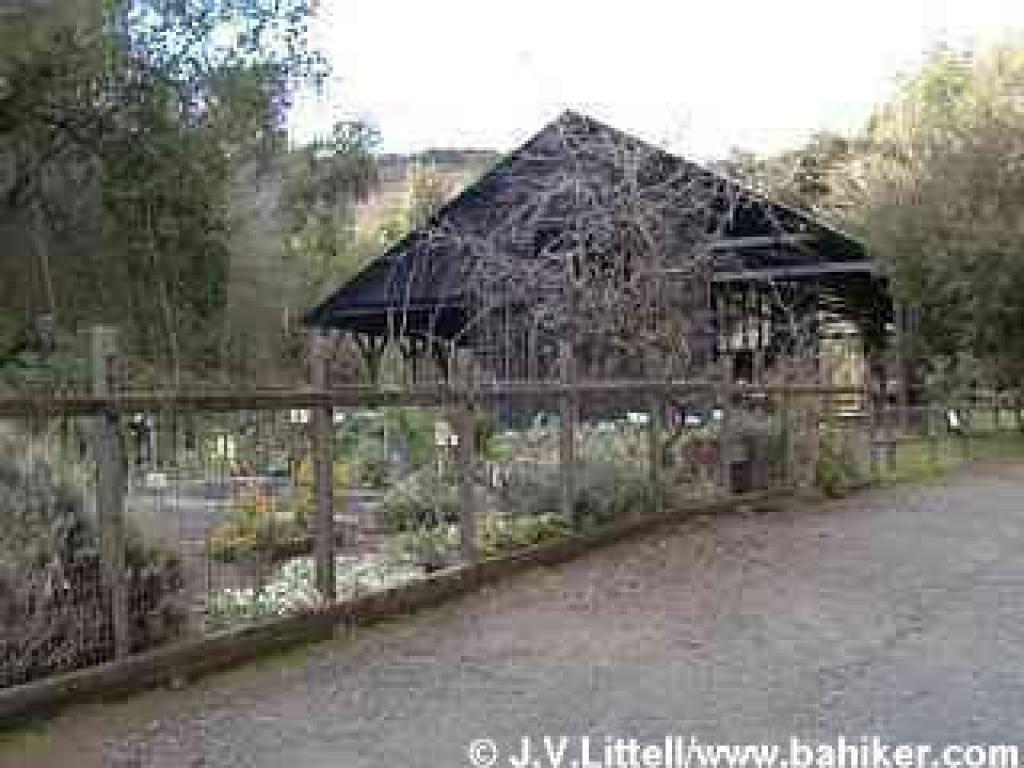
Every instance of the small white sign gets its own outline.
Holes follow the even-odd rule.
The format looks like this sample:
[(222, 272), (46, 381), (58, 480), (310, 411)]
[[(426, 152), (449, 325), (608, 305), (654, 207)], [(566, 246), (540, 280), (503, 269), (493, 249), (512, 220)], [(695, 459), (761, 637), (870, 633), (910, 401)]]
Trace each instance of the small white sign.
[(436, 421), (434, 426), (435, 442), (435, 446), (442, 447), (452, 444), (451, 440), (453, 436), (450, 425), (444, 421)]

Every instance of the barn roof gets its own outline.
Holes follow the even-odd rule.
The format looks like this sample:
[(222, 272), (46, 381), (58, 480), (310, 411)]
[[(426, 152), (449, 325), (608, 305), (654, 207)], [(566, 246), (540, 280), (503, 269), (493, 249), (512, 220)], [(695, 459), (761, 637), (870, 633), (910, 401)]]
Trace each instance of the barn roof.
[[(306, 325), (341, 328), (372, 334), (421, 333), (449, 337), (456, 335), (466, 321), (465, 274), (472, 250), (460, 247), (449, 237), (438, 237), (439, 233), (459, 232), (466, 242), (474, 238), (507, 244), (507, 258), (528, 258), (535, 244), (537, 222), (542, 220), (531, 207), (537, 192), (554, 174), (566, 173), (575, 157), (567, 147), (566, 136), (601, 135), (610, 154), (618, 147), (640, 147), (667, 174), (714, 186), (730, 195), (729, 215), (712, 247), (715, 252), (715, 283), (772, 279), (814, 279), (841, 292), (844, 284), (859, 289), (874, 282), (874, 266), (862, 243), (803, 212), (767, 199), (704, 167), (654, 147), (584, 115), (567, 111), (498, 163), (481, 178), (437, 211), (425, 227), (408, 234), (306, 315)], [(599, 172), (615, 173), (614, 158), (610, 157)]]

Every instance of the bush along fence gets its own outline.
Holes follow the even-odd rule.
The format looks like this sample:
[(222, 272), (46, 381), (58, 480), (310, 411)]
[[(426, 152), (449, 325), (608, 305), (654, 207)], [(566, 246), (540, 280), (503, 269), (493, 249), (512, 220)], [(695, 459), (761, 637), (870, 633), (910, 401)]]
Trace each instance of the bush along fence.
[(565, 364), (560, 381), (391, 390), (331, 386), (323, 338), (311, 338), (309, 386), (299, 390), (168, 393), (122, 391), (115, 332), (100, 328), (92, 334), (92, 395), (57, 398), (0, 398), (0, 689), (17, 686), (115, 660), (124, 661), (265, 625), (267, 621), (323, 620), (345, 606), (406, 585), (415, 592), (425, 579), (533, 548), (613, 529), (638, 515), (720, 501), (731, 494), (816, 487), (833, 496), (873, 480), (920, 476), (973, 456), (1011, 455), (1019, 443), (1019, 412), (996, 402), (888, 410), (860, 390), (794, 386), (752, 387), (717, 381), (583, 381)]

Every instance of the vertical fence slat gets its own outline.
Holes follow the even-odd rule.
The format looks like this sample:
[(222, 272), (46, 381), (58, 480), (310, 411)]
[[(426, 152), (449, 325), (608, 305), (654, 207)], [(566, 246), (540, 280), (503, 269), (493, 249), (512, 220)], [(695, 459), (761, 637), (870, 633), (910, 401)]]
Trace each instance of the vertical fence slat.
[[(107, 408), (97, 415), (95, 427), (95, 455), (97, 470), (96, 497), (99, 528), (102, 582), (110, 601), (110, 606), (115, 656), (122, 657), (128, 655), (131, 649), (131, 636), (125, 564), (124, 481), (118, 411)], [(117, 392), (117, 329), (96, 325), (92, 330), (91, 356), (93, 394), (98, 397), (109, 397)]]
[(931, 462), (934, 467), (938, 467), (940, 463), (939, 448), (939, 439), (941, 420), (941, 412), (933, 406), (926, 406), (927, 422), (927, 432), (930, 450), (930, 454)]
[(723, 492), (727, 494), (731, 493), (733, 488), (732, 467), (735, 445), (734, 447), (732, 416), (734, 393), (734, 371), (732, 354), (727, 354), (723, 357), (721, 374), (722, 386), (721, 417), (719, 427), (719, 452), (721, 483)]
[(559, 424), (559, 468), (562, 516), (569, 520), (573, 519), (574, 513), (576, 489), (575, 474), (575, 433), (577, 416), (576, 395), (576, 374), (571, 346), (563, 341), (561, 348), (561, 375), (565, 390), (559, 402), (560, 413)]
[(881, 459), (880, 452), (882, 448), (881, 443), (881, 410), (879, 406), (880, 395), (876, 387), (871, 387), (866, 394), (869, 410), (870, 471), (872, 478), (877, 483), (881, 478)]
[(458, 440), (459, 492), (460, 554), (463, 563), (473, 563), (477, 560), (476, 541), (476, 516), (474, 483), (475, 445), (474, 412), (469, 404), (463, 404), (456, 408), (453, 415)]
[[(313, 409), (313, 441), (316, 508), (314, 522), (315, 577), (317, 590), (326, 601), (334, 601), (336, 597), (334, 511), (334, 463), (333, 408), (324, 406)], [(318, 390), (326, 390), (328, 386), (329, 338), (320, 331), (311, 333), (310, 342), (311, 385)]]
[(649, 453), (649, 480), (651, 487), (655, 510), (660, 513), (665, 506), (664, 459), (662, 441), (664, 415), (665, 411), (665, 399), (660, 390), (650, 396), (650, 409), (648, 425)]

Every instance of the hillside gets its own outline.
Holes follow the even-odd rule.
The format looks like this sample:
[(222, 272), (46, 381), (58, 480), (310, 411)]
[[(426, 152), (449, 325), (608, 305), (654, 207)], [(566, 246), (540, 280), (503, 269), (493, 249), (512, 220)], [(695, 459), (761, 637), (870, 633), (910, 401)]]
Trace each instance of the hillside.
[(357, 228), (362, 232), (372, 231), (384, 220), (407, 205), (412, 189), (412, 175), (415, 168), (428, 169), (443, 180), (452, 195), (457, 194), (469, 184), (492, 167), (501, 156), (498, 152), (487, 150), (463, 149), (436, 149), (414, 154), (383, 154), (378, 157), (379, 186), (369, 200), (357, 207)]

